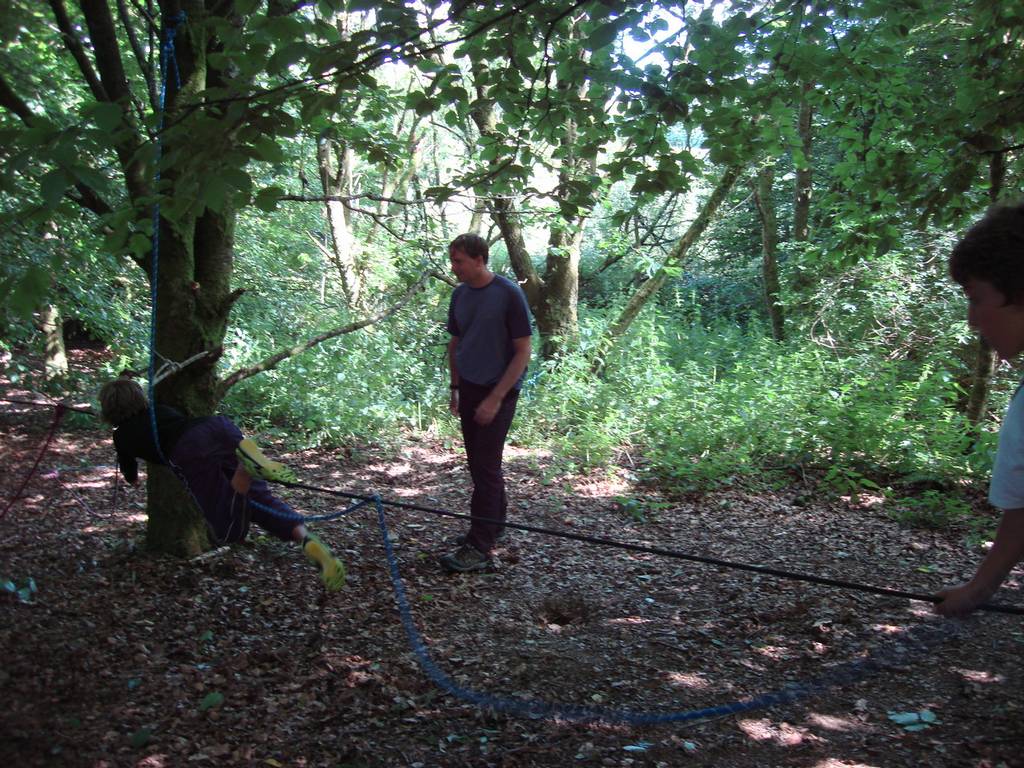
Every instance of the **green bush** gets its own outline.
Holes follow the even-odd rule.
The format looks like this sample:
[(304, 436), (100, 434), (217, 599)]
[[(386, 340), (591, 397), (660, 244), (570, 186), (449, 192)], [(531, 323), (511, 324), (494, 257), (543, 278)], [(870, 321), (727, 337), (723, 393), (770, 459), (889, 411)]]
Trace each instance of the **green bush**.
[(906, 526), (936, 529), (944, 529), (955, 523), (962, 522), (970, 516), (970, 506), (963, 500), (951, 494), (935, 490), (926, 490), (916, 496), (910, 496), (896, 500), (887, 506), (887, 512), (895, 520)]

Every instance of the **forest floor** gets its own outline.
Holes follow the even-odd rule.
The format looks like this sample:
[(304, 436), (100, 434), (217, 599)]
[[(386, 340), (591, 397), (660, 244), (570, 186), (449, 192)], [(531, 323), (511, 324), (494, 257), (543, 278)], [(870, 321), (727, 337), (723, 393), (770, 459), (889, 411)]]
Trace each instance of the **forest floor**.
[[(188, 562), (144, 551), (144, 485), (113, 497), (112, 446), (100, 428), (60, 429), (26, 490), (2, 519), (0, 615), (0, 760), (6, 766), (705, 766), (747, 768), (770, 766), (1024, 766), (1024, 623), (1020, 616), (981, 612), (963, 623), (935, 619), (925, 603), (821, 586), (514, 530), (489, 573), (448, 576), (436, 564), (464, 521), (390, 508), (387, 520), (414, 622), (433, 661), (456, 685), (494, 697), (648, 713), (685, 712), (747, 701), (795, 683), (840, 682), (795, 700), (727, 715), (656, 725), (572, 721), (563, 716), (514, 717), (470, 704), (435, 686), (420, 667), (400, 620), (376, 514), (371, 507), (316, 528), (350, 568), (347, 588), (328, 596), (297, 547), (259, 536)], [(873, 500), (827, 497), (800, 483), (775, 491), (731, 490), (672, 499), (639, 485), (629, 466), (598, 473), (562, 474), (550, 455), (511, 445), (506, 458), (510, 521), (926, 594), (970, 574), (980, 555), (964, 545), (964, 531), (933, 532), (901, 527)], [(302, 451), (283, 455), (307, 483), (465, 513), (469, 483), (458, 444), (410, 439), (397, 451)], [(30, 470), (51, 426), (53, 411), (0, 401), (0, 501), (5, 507)], [(282, 495), (309, 515), (338, 509), (333, 497), (284, 489)], [(1000, 602), (1024, 604), (1019, 569), (999, 596)], [(27, 398), (30, 394), (2, 380), (0, 398)]]

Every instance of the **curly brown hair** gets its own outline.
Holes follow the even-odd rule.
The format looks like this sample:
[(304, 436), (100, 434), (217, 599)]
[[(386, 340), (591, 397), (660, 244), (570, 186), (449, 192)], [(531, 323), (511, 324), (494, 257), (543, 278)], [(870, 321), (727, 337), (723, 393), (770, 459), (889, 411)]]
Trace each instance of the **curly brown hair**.
[(1024, 202), (1012, 205), (1003, 205), (992, 208), (983, 218), (971, 227), (954, 247), (949, 260), (949, 268), (952, 279), (962, 286), (972, 279), (984, 280), (1003, 294), (1008, 303), (1024, 303)]
[(113, 425), (117, 425), (148, 407), (146, 396), (141, 386), (130, 378), (121, 377), (103, 385), (99, 393), (99, 400), (101, 408), (101, 416), (104, 421)]

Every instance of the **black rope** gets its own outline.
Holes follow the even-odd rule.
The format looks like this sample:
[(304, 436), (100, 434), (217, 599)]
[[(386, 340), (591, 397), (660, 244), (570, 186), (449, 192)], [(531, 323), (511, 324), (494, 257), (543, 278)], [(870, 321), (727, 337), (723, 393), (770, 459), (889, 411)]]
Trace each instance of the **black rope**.
[(43, 402), (13, 398), (0, 397), (0, 401), (15, 404), (19, 404), (40, 407), (50, 407), (55, 408), (59, 407), (65, 410), (96, 416), (95, 410), (88, 406), (75, 406), (57, 402)]
[[(904, 598), (939, 604), (943, 600), (935, 595), (925, 594), (800, 573), (777, 568), (756, 565), (691, 554), (682, 551), (636, 544), (548, 528), (479, 517), (382, 498), (380, 502), (387, 506), (437, 515), (503, 525), (508, 528), (536, 533), (637, 552), (645, 553), (767, 575), (774, 577), (887, 596)], [(373, 502), (377, 497), (350, 493), (301, 483), (279, 482), (285, 486), (346, 498)], [(978, 605), (979, 610), (1017, 615), (1024, 615), (1024, 607), (993, 603)]]
[[(943, 600), (936, 595), (919, 593), (800, 573), (781, 569), (702, 556), (659, 547), (652, 547), (542, 527), (478, 517), (409, 503), (390, 500), (381, 498), (381, 503), (387, 506), (437, 515), (497, 524), (510, 528), (631, 551), (652, 554), (787, 579), (885, 596), (897, 597), (939, 604)], [(306, 484), (277, 481), (280, 485), (366, 502), (373, 502), (378, 497), (350, 493)], [(994, 603), (986, 603), (978, 606), (978, 610), (1015, 615), (1024, 615), (1024, 607)], [(56, 404), (59, 408), (91, 413), (75, 407)], [(48, 403), (24, 403), (48, 407)], [(9, 402), (19, 402), (5, 398), (0, 399)]]

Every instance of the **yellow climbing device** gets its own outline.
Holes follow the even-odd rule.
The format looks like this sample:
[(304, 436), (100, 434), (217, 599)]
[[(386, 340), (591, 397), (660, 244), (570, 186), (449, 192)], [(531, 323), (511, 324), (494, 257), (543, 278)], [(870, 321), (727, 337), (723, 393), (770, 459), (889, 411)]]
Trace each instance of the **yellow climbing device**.
[(334, 557), (329, 548), (321, 542), (319, 538), (312, 534), (308, 534), (304, 540), (302, 546), (304, 553), (317, 564), (320, 570), (320, 577), (327, 590), (332, 592), (340, 590), (345, 584), (346, 578), (345, 568), (341, 561)]
[(236, 449), (236, 455), (247, 472), (253, 477), (275, 482), (296, 483), (298, 478), (291, 469), (278, 462), (267, 459), (262, 453), (256, 443), (248, 438), (241, 441)]

